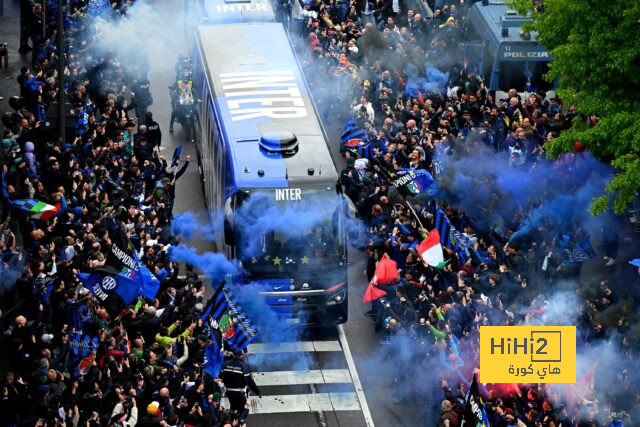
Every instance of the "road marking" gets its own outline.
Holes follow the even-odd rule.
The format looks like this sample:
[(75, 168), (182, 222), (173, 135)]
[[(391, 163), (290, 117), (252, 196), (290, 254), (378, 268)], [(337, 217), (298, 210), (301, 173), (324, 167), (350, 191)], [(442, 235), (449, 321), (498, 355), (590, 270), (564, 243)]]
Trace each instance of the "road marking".
[(249, 344), (248, 349), (249, 353), (276, 353), (299, 352), (340, 352), (342, 349), (339, 341), (304, 341), (300, 342), (290, 342), (276, 343), (272, 342), (266, 343), (261, 343)]
[(373, 419), (368, 406), (361, 382), (358, 375), (354, 360), (349, 347), (342, 325), (337, 326), (340, 341), (352, 378), (358, 400), (366, 423), (368, 427), (374, 427)]
[(352, 383), (350, 372), (346, 369), (327, 369), (325, 370), (286, 371), (258, 372), (253, 374), (254, 379), (258, 386), (282, 386), (289, 385), (312, 384)]
[(270, 414), (279, 413), (331, 411), (360, 411), (361, 409), (356, 393), (350, 392), (343, 393), (327, 393), (307, 394), (277, 395), (263, 396), (262, 398), (252, 397), (250, 399), (253, 414)]

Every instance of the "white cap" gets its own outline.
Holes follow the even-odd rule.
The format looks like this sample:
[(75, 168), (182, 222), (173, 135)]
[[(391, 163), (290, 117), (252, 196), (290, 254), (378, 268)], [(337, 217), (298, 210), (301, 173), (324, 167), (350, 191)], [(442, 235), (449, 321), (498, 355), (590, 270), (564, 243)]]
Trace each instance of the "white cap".
[(360, 170), (361, 170), (367, 167), (368, 163), (368, 159), (360, 158), (358, 159), (356, 159), (354, 165), (355, 169)]
[(46, 333), (41, 336), (41, 341), (46, 344), (50, 343), (54, 336), (53, 334), (46, 334)]

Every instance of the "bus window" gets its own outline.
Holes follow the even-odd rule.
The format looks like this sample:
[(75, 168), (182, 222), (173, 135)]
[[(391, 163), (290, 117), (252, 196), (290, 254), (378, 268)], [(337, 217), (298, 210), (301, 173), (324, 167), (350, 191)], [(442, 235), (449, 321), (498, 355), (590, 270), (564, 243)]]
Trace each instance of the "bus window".
[[(303, 220), (296, 224), (291, 224), (291, 218), (297, 216), (288, 205), (277, 204), (273, 198), (263, 199), (253, 205), (249, 200), (253, 198), (262, 197), (255, 194), (249, 196), (243, 191), (237, 191), (235, 211), (233, 218), (234, 238), (236, 245), (236, 252), (245, 269), (254, 273), (290, 272), (303, 270), (317, 275), (326, 274), (346, 262), (343, 210), (339, 205), (340, 200), (335, 196), (335, 192), (314, 191), (309, 189), (305, 191), (303, 198), (297, 209), (304, 213), (312, 209), (317, 210), (322, 202), (327, 215), (319, 215), (312, 221)], [(278, 223), (277, 218), (289, 218), (286, 222)], [(267, 225), (266, 217), (272, 218), (272, 225)], [(304, 209), (308, 202), (309, 209)]]

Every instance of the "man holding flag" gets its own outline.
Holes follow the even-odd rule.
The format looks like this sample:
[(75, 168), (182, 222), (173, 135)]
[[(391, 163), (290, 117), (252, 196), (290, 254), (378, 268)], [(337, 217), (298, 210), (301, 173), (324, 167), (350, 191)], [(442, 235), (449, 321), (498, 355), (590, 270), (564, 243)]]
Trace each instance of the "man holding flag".
[(435, 181), (429, 172), (423, 169), (418, 169), (404, 168), (394, 172), (390, 172), (391, 182), (405, 198), (406, 197), (410, 196), (414, 197), (424, 193), (431, 197), (436, 193), (437, 189)]
[(217, 288), (202, 316), (202, 320), (210, 323), (212, 329), (218, 329), (230, 349), (237, 351), (244, 351), (257, 334), (257, 330), (251, 321), (240, 306), (235, 295), (223, 281)]
[[(215, 379), (221, 374), (221, 378), (225, 385), (232, 412), (236, 415), (240, 425), (244, 422), (250, 410), (245, 407), (247, 402), (247, 389), (249, 388), (257, 395), (261, 397), (260, 391), (252, 377), (250, 367), (242, 358), (244, 351), (257, 334), (257, 331), (240, 306), (233, 292), (222, 282), (217, 288), (202, 316), (202, 320), (209, 322), (210, 328), (210, 342), (205, 347), (205, 359), (204, 368), (205, 372)], [(224, 361), (222, 349), (219, 340), (227, 342), (228, 347), (232, 349), (232, 357)]]
[(104, 265), (98, 267), (91, 273), (78, 273), (78, 277), (85, 286), (108, 312), (112, 316), (117, 316), (122, 309), (129, 304), (137, 297), (141, 295), (149, 299), (155, 298), (160, 286), (160, 282), (138, 258), (134, 248), (124, 233), (122, 227), (113, 220), (111, 225), (113, 238)]
[(426, 237), (418, 246), (418, 252), (425, 263), (430, 266), (438, 268), (443, 268), (449, 260), (445, 261), (441, 244), (441, 239), (437, 229), (435, 229), (430, 231)]
[(473, 380), (467, 397), (464, 414), (461, 422), (460, 427), (490, 427), (488, 419), (482, 399), (479, 394), (479, 388), (476, 374), (474, 374)]

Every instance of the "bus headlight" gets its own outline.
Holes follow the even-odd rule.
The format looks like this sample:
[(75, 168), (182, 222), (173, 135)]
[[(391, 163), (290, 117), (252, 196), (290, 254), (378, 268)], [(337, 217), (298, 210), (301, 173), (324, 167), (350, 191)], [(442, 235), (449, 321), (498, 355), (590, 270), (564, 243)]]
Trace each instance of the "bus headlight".
[(329, 298), (326, 304), (329, 305), (336, 305), (342, 303), (346, 298), (346, 291), (347, 290), (343, 289)]

